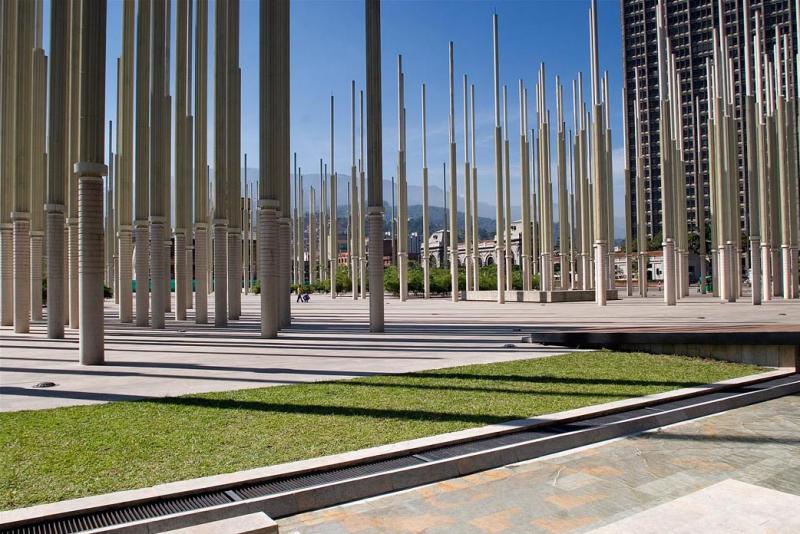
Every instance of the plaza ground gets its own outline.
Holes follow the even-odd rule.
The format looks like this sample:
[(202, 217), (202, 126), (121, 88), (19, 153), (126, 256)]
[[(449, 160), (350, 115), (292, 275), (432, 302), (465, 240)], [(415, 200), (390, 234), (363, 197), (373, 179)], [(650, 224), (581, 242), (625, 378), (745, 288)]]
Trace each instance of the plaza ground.
[[(259, 296), (243, 296), (243, 317), (226, 328), (194, 325), (191, 309), (188, 321), (168, 321), (165, 331), (120, 324), (115, 317), (115, 306), (106, 301), (106, 365), (95, 367), (78, 366), (78, 332), (68, 329), (65, 340), (46, 340), (44, 322), (34, 322), (30, 334), (15, 334), (9, 329), (0, 329), (0, 411), (10, 411), (269, 386), (378, 374), (408, 372), (470, 364), (526, 359), (563, 353), (564, 349), (520, 343), (528, 330), (564, 327), (604, 328), (637, 326), (697, 330), (718, 328), (775, 329), (800, 329), (800, 301), (773, 300), (757, 307), (746, 301), (722, 304), (711, 296), (694, 295), (669, 308), (656, 296), (612, 301), (603, 309), (591, 302), (550, 304), (473, 302), (452, 303), (447, 299), (386, 299), (386, 334), (368, 334), (368, 302), (343, 295), (335, 300), (315, 294), (309, 304), (292, 303), (293, 325), (274, 340), (259, 338)], [(46, 389), (31, 388), (42, 381), (58, 384)], [(213, 311), (213, 294), (208, 308)]]
[(797, 511), (800, 501), (800, 396), (794, 395), (579, 450), (446, 481), (398, 493), (290, 517), (279, 521), (280, 531), (285, 534), (382, 533), (560, 533), (589, 532), (604, 526), (603, 533), (703, 532), (799, 532)]

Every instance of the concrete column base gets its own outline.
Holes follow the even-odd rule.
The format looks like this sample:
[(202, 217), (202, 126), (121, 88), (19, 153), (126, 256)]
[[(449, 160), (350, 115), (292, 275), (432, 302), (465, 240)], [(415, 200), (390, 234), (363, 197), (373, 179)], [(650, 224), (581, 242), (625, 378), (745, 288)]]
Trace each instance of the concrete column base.
[(408, 261), (406, 252), (399, 252), (398, 255), (399, 272), (400, 292), (400, 301), (407, 301), (408, 297), (407, 261)]
[(674, 242), (671, 238), (667, 238), (663, 246), (664, 264), (664, 303), (669, 306), (675, 305), (677, 300), (676, 273), (676, 259), (675, 246)]
[(750, 242), (751, 280), (750, 278), (751, 292), (751, 301), (753, 305), (760, 305), (762, 301), (761, 288), (762, 290), (761, 275), (761, 262), (760, 239), (757, 237), (751, 237)]
[(0, 325), (5, 326), (13, 326), (13, 289), (14, 285), (13, 272), (13, 225), (4, 222), (0, 227)]
[(771, 255), (769, 243), (762, 243), (760, 247), (760, 259), (762, 275), (761, 276), (761, 295), (763, 301), (769, 301), (772, 299), (771, 260)]
[(68, 249), (69, 263), (69, 271), (68, 275), (69, 289), (69, 327), (75, 330), (79, 328), (79, 263), (79, 243), (78, 218), (67, 220), (69, 235)]
[(648, 287), (647, 273), (648, 261), (646, 254), (640, 253), (638, 256), (638, 288), (640, 297), (647, 297)]
[(242, 260), (242, 251), (241, 234), (238, 229), (229, 229), (228, 238), (228, 320), (239, 320), (241, 313)]
[(130, 226), (120, 227), (119, 234), (119, 257), (118, 274), (119, 298), (119, 318), (122, 323), (131, 323), (133, 319), (132, 298), (132, 234)]
[(213, 232), (214, 238), (213, 249), (213, 272), (214, 276), (213, 289), (215, 296), (215, 311), (214, 324), (218, 327), (223, 327), (227, 326), (228, 318), (228, 312), (227, 308), (228, 300), (228, 272), (227, 274), (228, 263), (227, 258), (228, 250), (227, 233), (228, 235), (227, 221), (223, 220), (216, 220), (213, 224)]
[(506, 252), (504, 248), (497, 247), (496, 251), (497, 259), (497, 286), (499, 290), (497, 293), (497, 301), (500, 305), (505, 303), (505, 291), (502, 290), (506, 285), (504, 265), (505, 265), (505, 256)]
[(172, 293), (171, 284), (172, 274), (171, 270), (172, 246), (172, 241), (169, 237), (170, 231), (169, 225), (165, 225), (164, 230), (165, 239), (163, 244), (164, 254), (164, 289), (165, 293), (164, 308), (164, 313), (170, 313), (172, 310)]
[(597, 241), (595, 244), (595, 299), (596, 303), (600, 306), (605, 306), (607, 303), (607, 293), (606, 289), (607, 279), (606, 267), (607, 255), (607, 246), (605, 242), (601, 241)]
[(368, 253), (369, 297), (370, 323), (369, 329), (371, 333), (384, 333), (384, 315), (383, 280), (384, 275), (383, 258), (383, 226), (384, 216), (383, 207), (374, 206), (367, 209)]
[(191, 236), (190, 232), (187, 236), (186, 255), (186, 265), (187, 273), (185, 278), (186, 294), (186, 306), (187, 310), (194, 308), (193, 298), (194, 286), (193, 252), (193, 247), (191, 244)]
[(31, 291), (30, 295), (31, 307), (31, 319), (35, 321), (41, 321), (43, 317), (42, 310), (42, 257), (44, 241), (44, 237), (43, 232), (31, 232), (31, 255), (30, 259), (31, 265)]
[[(291, 326), (290, 307), (290, 272), (291, 250), (290, 236), (291, 234), (289, 218), (279, 218), (278, 225), (280, 252), (278, 258), (280, 270), (280, 283), (278, 293), (278, 299), (280, 314), (280, 327), (285, 328)], [(332, 287), (335, 287), (335, 277), (332, 281)]]
[(278, 254), (278, 242), (277, 201), (261, 200), (257, 213), (257, 258), (258, 277), (261, 288), (260, 300), (261, 308), (261, 337), (269, 339), (277, 338), (280, 323), (278, 299), (280, 278), (277, 267)]
[(208, 278), (207, 267), (208, 263), (207, 232), (207, 228), (205, 224), (195, 224), (195, 269), (196, 285), (195, 308), (195, 322), (198, 324), (206, 324), (208, 321)]
[(175, 245), (175, 283), (176, 305), (176, 320), (186, 320), (186, 286), (185, 282), (186, 274), (186, 234), (182, 231), (177, 231), (174, 233)]
[(136, 276), (136, 292), (135, 325), (143, 327), (149, 325), (149, 252), (150, 248), (149, 243), (149, 229), (147, 221), (136, 221), (134, 229), (135, 249), (134, 257)]
[(48, 284), (47, 307), (47, 337), (51, 339), (60, 339), (64, 338), (65, 310), (64, 303), (65, 289), (65, 218), (63, 205), (47, 205), (46, 210), (46, 221), (45, 219), (47, 238), (46, 242), (47, 250), (47, 278)]
[(103, 181), (101, 177), (91, 176), (80, 176), (78, 186), (79, 234), (80, 304), (80, 330), (79, 341), (80, 363), (84, 365), (99, 365), (104, 363), (104, 293), (103, 281), (104, 267), (103, 192)]
[[(522, 265), (521, 265), (523, 284), (523, 291), (528, 291), (532, 289), (530, 263), (530, 259), (528, 255), (522, 255), (521, 260)], [(477, 291), (481, 288), (476, 287)]]
[(165, 231), (165, 221), (163, 217), (151, 217), (149, 226), (150, 246), (150, 265), (151, 305), (152, 311), (151, 326), (155, 329), (165, 329), (165, 312), (168, 296), (165, 283), (167, 279), (164, 241)]
[(29, 213), (12, 213), (13, 227), (13, 266), (14, 296), (13, 300), (14, 310), (13, 314), (14, 320), (14, 333), (28, 333), (30, 329), (30, 310), (31, 272), (30, 257), (31, 251), (30, 219)]

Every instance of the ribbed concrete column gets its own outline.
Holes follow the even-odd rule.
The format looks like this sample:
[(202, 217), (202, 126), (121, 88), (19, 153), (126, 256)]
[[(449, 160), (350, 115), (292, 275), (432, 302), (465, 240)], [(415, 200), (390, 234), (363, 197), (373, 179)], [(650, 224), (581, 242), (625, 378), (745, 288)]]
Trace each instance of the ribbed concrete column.
[[(449, 255), (451, 282), (451, 300), (456, 303), (459, 299), (459, 277), (457, 227), (457, 181), (456, 158), (455, 123), (454, 86), (454, 74), (453, 43), (452, 40), (449, 44), (449, 160), (449, 194), (448, 203), (449, 211), (448, 215), (449, 234)], [(448, 238), (445, 233), (443, 240)]]
[(592, 141), (591, 145), (594, 177), (593, 181), (594, 191), (593, 199), (594, 203), (595, 273), (595, 298), (598, 305), (605, 306), (607, 298), (608, 243), (605, 238), (606, 230), (606, 201), (605, 197), (606, 183), (612, 177), (606, 176), (606, 167), (603, 159), (605, 142), (603, 128), (603, 107), (600, 100), (600, 87), (598, 59), (597, 30), (597, 11), (596, 0), (592, 0), (590, 32), (590, 40), (592, 71)]
[(50, 45), (51, 59), (49, 98), (49, 112), (50, 134), (48, 138), (48, 157), (46, 223), (47, 269), (48, 292), (47, 307), (47, 337), (53, 339), (64, 338), (64, 325), (67, 314), (65, 306), (66, 286), (65, 209), (67, 180), (69, 175), (68, 144), (69, 128), (68, 124), (69, 96), (68, 76), (69, 70), (70, 6), (68, 2), (57, 2), (51, 5)]
[[(277, 149), (280, 156), (277, 160), (277, 179), (280, 185), (279, 237), (279, 258), (281, 275), (278, 298), (280, 308), (281, 327), (291, 327), (290, 302), (290, 234), (289, 219), (290, 197), (290, 161), (288, 156), (291, 152), (290, 135), (290, 111), (291, 107), (289, 82), (290, 78), (290, 40), (289, 7), (288, 3), (282, 7), (280, 22), (277, 28), (280, 47), (277, 57), (277, 74), (281, 82), (275, 96), (278, 100), (277, 105), (278, 131), (279, 135), (277, 139), (278, 145)], [(333, 190), (335, 195), (335, 180), (333, 180)], [(335, 211), (332, 215), (335, 221)]]
[(370, 332), (379, 333), (384, 332), (383, 269), (383, 222), (384, 216), (382, 182), (382, 157), (381, 46), (380, 0), (366, 0), (365, 18), (366, 26), (366, 85), (367, 107), (367, 159), (369, 184), (367, 216), (368, 246), (368, 262), (370, 297)]
[(35, 2), (21, 2), (18, 7), (17, 24), (16, 71), (14, 75), (16, 82), (16, 119), (14, 131), (18, 138), (15, 144), (15, 160), (12, 221), (13, 225), (13, 270), (14, 288), (13, 299), (14, 331), (18, 333), (29, 332), (31, 301), (30, 231), (31, 227), (30, 215), (31, 157), (31, 108), (32, 54), (34, 34)]
[(45, 146), (47, 98), (47, 59), (42, 48), (42, 3), (36, 2), (36, 29), (33, 55), (32, 120), (32, 133), (30, 174), (31, 180), (31, 286), (31, 320), (42, 321), (42, 299), (44, 228), (45, 185), (47, 170), (47, 158)]
[[(13, 231), (11, 214), (14, 209), (14, 176), (16, 135), (1, 135), (0, 140), (2, 147), (0, 154), (0, 223), (0, 326), (13, 326), (13, 293), (14, 289), (13, 268)], [(2, 132), (12, 132), (15, 128), (16, 103), (16, 55), (17, 11), (20, 2), (2, 2), (0, 6), (2, 13), (2, 46), (3, 52), (0, 56), (0, 83), (2, 87), (0, 93), (2, 100)]]
[(530, 263), (531, 247), (530, 229), (531, 225), (530, 214), (530, 179), (529, 148), (527, 136), (527, 111), (526, 92), (522, 80), (519, 80), (518, 85), (519, 98), (520, 142), (520, 182), (521, 216), (522, 227), (520, 233), (521, 242), (520, 253), (520, 259), (523, 284), (523, 291), (531, 290), (531, 267)]
[(135, 120), (136, 148), (135, 160), (137, 177), (134, 194), (135, 206), (135, 217), (133, 231), (135, 246), (134, 259), (136, 280), (135, 321), (136, 326), (147, 326), (149, 322), (149, 259), (150, 254), (148, 221), (149, 211), (150, 133), (149, 121), (150, 109), (149, 87), (150, 83), (150, 46), (151, 0), (139, 0), (138, 5), (136, 36), (136, 113)]
[(239, 49), (240, 5), (239, 0), (229, 0), (228, 22), (227, 79), (226, 102), (228, 116), (226, 122), (228, 146), (226, 152), (227, 159), (228, 205), (228, 307), (228, 320), (238, 320), (241, 312), (242, 254), (241, 231), (242, 227), (241, 198), (241, 73), (239, 65)]
[[(214, 184), (215, 188), (214, 203), (213, 238), (214, 281), (213, 288), (215, 295), (215, 327), (227, 326), (228, 316), (228, 263), (227, 256), (228, 210), (227, 152), (227, 115), (215, 114), (214, 136), (215, 174)], [(229, 27), (227, 21), (230, 3), (226, 0), (215, 3), (215, 83), (214, 108), (221, 110), (226, 109), (228, 84), (226, 82), (226, 71), (228, 63), (227, 53), (229, 37)]]
[(360, 121), (360, 128), (359, 178), (358, 207), (359, 257), (360, 261), (359, 270), (360, 293), (362, 299), (367, 299), (367, 262), (366, 239), (366, 228), (365, 224), (366, 214), (366, 184), (364, 156), (364, 92), (362, 89), (359, 93)]
[(427, 155), (427, 134), (426, 103), (426, 87), (423, 82), (421, 89), (421, 113), (422, 135), (422, 220), (423, 232), (422, 255), (421, 260), (423, 268), (423, 295), (425, 299), (430, 299), (430, 271), (429, 248), (430, 233), (429, 230), (429, 197), (428, 178)]
[(330, 193), (329, 198), (330, 206), (329, 245), (328, 243), (329, 255), (328, 257), (330, 278), (331, 282), (330, 287), (330, 297), (334, 300), (337, 296), (337, 289), (336, 285), (337, 277), (338, 255), (338, 231), (337, 202), (338, 198), (337, 189), (338, 176), (335, 170), (334, 116), (334, 96), (331, 94), (330, 105), (330, 151), (331, 156), (330, 169)]
[[(504, 289), (510, 291), (513, 289), (513, 254), (511, 234), (511, 209), (510, 204), (511, 200), (510, 191), (510, 143), (508, 135), (509, 130), (508, 123), (508, 105), (507, 86), (503, 84), (503, 166), (504, 174), (503, 178), (504, 210), (504, 242), (506, 247), (505, 262), (504, 266), (498, 265), (498, 268), (505, 268), (505, 284)], [(477, 213), (472, 214), (477, 218)], [(477, 195), (477, 191), (473, 194)]]
[(133, 257), (132, 233), (133, 167), (134, 160), (133, 142), (134, 58), (135, 24), (135, 6), (133, 2), (124, 2), (123, 7), (122, 34), (122, 56), (119, 70), (122, 101), (118, 105), (120, 112), (118, 123), (118, 142), (119, 162), (116, 185), (118, 200), (118, 271), (116, 277), (118, 288), (114, 295), (119, 298), (119, 318), (122, 323), (133, 322), (132, 267)]
[(471, 120), (471, 161), (472, 167), (471, 171), (472, 207), (472, 226), (470, 234), (472, 241), (471, 259), (473, 279), (472, 285), (477, 291), (479, 287), (480, 256), (479, 251), (478, 222), (477, 167), (476, 136), (475, 86), (475, 85), (471, 83), (470, 94)]
[(68, 304), (69, 308), (69, 327), (73, 329), (79, 329), (79, 291), (78, 202), (78, 178), (74, 171), (72, 164), (79, 160), (80, 89), (80, 1), (71, 1), (70, 50), (69, 85), (70, 89), (69, 120), (70, 127), (69, 138), (69, 175), (67, 219), (68, 231), (68, 270), (69, 292)]
[(207, 106), (208, 50), (208, 0), (199, 0), (197, 4), (196, 23), (195, 86), (195, 115), (194, 180), (194, 230), (196, 299), (195, 306), (195, 323), (200, 324), (208, 323), (208, 214), (207, 147)]
[(150, 169), (149, 214), (151, 298), (152, 317), (151, 327), (162, 330), (165, 326), (165, 312), (169, 298), (168, 286), (169, 280), (169, 273), (167, 269), (168, 254), (165, 255), (165, 241), (168, 237), (166, 192), (169, 182), (164, 172), (168, 169), (165, 165), (169, 131), (164, 131), (164, 118), (168, 111), (167, 94), (167, 81), (165, 75), (167, 44), (165, 38), (166, 33), (167, 3), (162, 0), (152, 0), (151, 72), (152, 74), (150, 104)]
[(310, 206), (309, 211), (309, 231), (308, 235), (309, 247), (309, 280), (312, 285), (317, 281), (317, 274), (318, 270), (315, 267), (317, 260), (317, 226), (315, 209), (316, 211), (316, 193), (314, 187), (312, 185), (309, 191), (309, 202)]
[(360, 206), (358, 201), (359, 187), (358, 180), (359, 178), (356, 166), (356, 114), (355, 91), (355, 81), (351, 81), (351, 146), (350, 201), (350, 213), (349, 213), (351, 233), (350, 242), (350, 272), (352, 296), (352, 300), (357, 300), (359, 292), (360, 256), (359, 258)]
[(81, 66), (80, 97), (80, 160), (74, 164), (74, 172), (79, 178), (79, 222), (80, 304), (80, 363), (84, 365), (95, 365), (104, 363), (103, 262), (103, 177), (107, 170), (103, 162), (103, 144), (105, 100), (106, 12), (106, 0), (81, 0), (80, 62)]
[[(497, 303), (505, 303), (505, 271), (504, 267), (505, 263), (504, 216), (503, 179), (502, 130), (500, 119), (499, 69), (499, 41), (498, 20), (496, 12), (492, 18), (493, 28), (493, 73), (495, 130), (494, 134), (495, 164), (496, 240), (495, 258), (497, 269)], [(454, 224), (451, 228), (455, 234), (456, 229)], [(451, 207), (455, 211), (455, 204)]]
[(189, 39), (189, 0), (178, 0), (176, 10), (176, 62), (174, 110), (175, 124), (174, 140), (175, 164), (175, 227), (173, 232), (175, 247), (175, 319), (186, 320), (186, 291), (187, 265), (186, 261), (187, 203), (190, 186), (187, 156), (187, 144), (191, 142), (190, 134), (186, 128), (187, 124), (188, 106), (187, 98), (188, 50), (191, 46)]
[(464, 223), (465, 227), (464, 236), (465, 258), (465, 286), (466, 292), (479, 289), (473, 286), (473, 265), (471, 251), (471, 232), (472, 228), (471, 219), (471, 210), (472, 206), (471, 199), (472, 194), (471, 187), (471, 168), (469, 158), (469, 119), (468, 108), (469, 102), (468, 93), (469, 89), (468, 78), (464, 73), (463, 80), (463, 118), (464, 124), (463, 128), (464, 134)]
[(260, 20), (260, 70), (260, 106), (259, 165), (263, 172), (259, 174), (257, 224), (257, 263), (258, 275), (261, 285), (261, 337), (275, 339), (282, 324), (282, 301), (288, 302), (288, 295), (283, 294), (280, 263), (283, 259), (284, 254), (279, 237), (279, 225), (278, 220), (281, 196), (289, 176), (280, 174), (288, 167), (288, 141), (283, 138), (289, 133), (283, 129), (280, 119), (282, 107), (289, 97), (289, 78), (283, 76), (283, 68), (288, 68), (289, 40), (289, 0), (261, 3)]
[(408, 294), (407, 266), (408, 262), (407, 247), (407, 230), (408, 216), (405, 201), (407, 186), (406, 180), (405, 127), (404, 82), (404, 75), (402, 67), (402, 56), (398, 56), (398, 179), (398, 223), (397, 242), (398, 272), (400, 296), (400, 301), (407, 301)]

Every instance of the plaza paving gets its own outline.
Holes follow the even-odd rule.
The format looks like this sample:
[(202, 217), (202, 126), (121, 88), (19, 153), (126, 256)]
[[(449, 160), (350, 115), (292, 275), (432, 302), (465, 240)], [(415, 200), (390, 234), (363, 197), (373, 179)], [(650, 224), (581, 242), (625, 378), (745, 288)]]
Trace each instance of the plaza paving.
[[(165, 331), (119, 324), (114, 305), (106, 301), (106, 366), (90, 367), (79, 366), (77, 332), (68, 328), (65, 340), (46, 340), (44, 322), (33, 322), (30, 334), (14, 334), (10, 328), (0, 328), (0, 410), (7, 411), (227, 390), (410, 371), (547, 356), (564, 352), (560, 349), (520, 343), (527, 330), (563, 327), (651, 327), (701, 330), (705, 328), (800, 329), (800, 301), (774, 300), (756, 308), (745, 301), (723, 305), (711, 296), (694, 296), (668, 308), (656, 296), (648, 299), (626, 298), (599, 309), (593, 302), (553, 304), (470, 302), (451, 303), (448, 299), (412, 299), (404, 303), (392, 297), (386, 300), (386, 334), (368, 334), (368, 302), (341, 296), (333, 302), (328, 296), (315, 295), (307, 304), (292, 303), (293, 327), (281, 332), (278, 339), (266, 340), (259, 337), (259, 296), (244, 296), (242, 319), (223, 329), (194, 325), (191, 309), (188, 321), (168, 321)], [(35, 384), (50, 381), (58, 385), (45, 389), (31, 388)], [(209, 307), (213, 311), (213, 295)]]
[(601, 528), (603, 533), (694, 532), (799, 532), (800, 524), (797, 514), (800, 492), (800, 395), (779, 399), (564, 454), (513, 465), (381, 497), (286, 518), (280, 522), (281, 533), (300, 534), (357, 533), (469, 533), (534, 532), (553, 533), (586, 532)]

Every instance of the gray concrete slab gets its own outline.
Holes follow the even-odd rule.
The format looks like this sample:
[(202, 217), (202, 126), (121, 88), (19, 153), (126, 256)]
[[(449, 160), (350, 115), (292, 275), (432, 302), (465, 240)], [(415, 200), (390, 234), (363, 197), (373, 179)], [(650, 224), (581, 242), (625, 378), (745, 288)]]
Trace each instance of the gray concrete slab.
[(692, 534), (700, 532), (755, 533), (784, 533), (800, 532), (800, 517), (797, 513), (800, 508), (800, 496), (761, 487), (732, 479), (728, 479), (718, 483), (608, 525), (591, 531), (594, 534), (654, 534), (668, 532), (679, 534)]
[[(474, 302), (451, 303), (448, 299), (386, 299), (386, 333), (368, 334), (368, 301), (314, 295), (308, 304), (292, 303), (293, 326), (271, 340), (259, 338), (259, 296), (242, 297), (242, 320), (231, 322), (228, 328), (195, 325), (191, 309), (186, 321), (167, 321), (167, 329), (158, 331), (118, 323), (116, 305), (106, 302), (106, 365), (93, 367), (78, 366), (77, 332), (68, 329), (64, 340), (47, 340), (45, 322), (33, 322), (30, 334), (16, 334), (9, 328), (0, 329), (0, 411), (9, 411), (257, 387), (385, 373), (401, 372), (562, 354), (563, 349), (521, 343), (522, 336), (533, 327), (538, 329), (582, 325), (714, 327), (749, 324), (790, 325), (800, 322), (800, 302), (777, 300), (755, 307), (744, 302), (722, 305), (709, 296), (685, 298), (677, 307), (665, 307), (658, 298), (613, 300), (601, 310), (593, 303), (554, 303), (550, 304)], [(53, 388), (35, 390), (32, 386), (45, 380), (58, 384)], [(213, 295), (208, 308), (213, 309)]]

